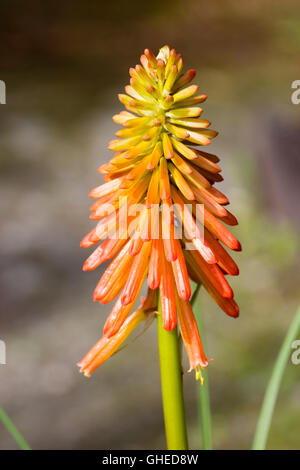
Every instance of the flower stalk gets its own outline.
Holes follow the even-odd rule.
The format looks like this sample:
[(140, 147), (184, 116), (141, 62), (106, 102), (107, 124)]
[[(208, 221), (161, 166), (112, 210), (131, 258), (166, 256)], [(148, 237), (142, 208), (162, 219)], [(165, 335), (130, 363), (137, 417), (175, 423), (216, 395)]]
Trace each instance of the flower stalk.
[[(204, 450), (213, 450), (212, 431), (212, 422), (211, 415), (210, 398), (209, 383), (208, 370), (204, 369), (202, 372), (203, 379), (203, 383), (197, 382), (197, 391), (198, 405), (199, 421), (201, 430), (202, 438), (202, 446)], [(205, 345), (203, 330), (203, 325), (201, 308), (200, 301), (200, 294), (201, 284), (192, 286), (194, 287), (191, 302), (195, 316), (199, 332)]]
[(183, 393), (181, 366), (179, 345), (177, 329), (176, 327), (171, 331), (164, 330), (163, 325), (161, 303), (159, 297), (158, 302), (158, 314), (157, 318), (158, 336), (158, 342), (160, 363), (161, 381), (162, 396), (167, 446), (169, 450), (188, 450), (188, 444), (186, 424)]

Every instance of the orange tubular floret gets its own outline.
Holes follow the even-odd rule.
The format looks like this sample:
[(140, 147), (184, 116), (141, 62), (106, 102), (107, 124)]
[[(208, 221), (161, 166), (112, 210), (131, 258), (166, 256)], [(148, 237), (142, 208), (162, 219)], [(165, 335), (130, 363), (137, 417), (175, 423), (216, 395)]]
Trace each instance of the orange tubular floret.
[(227, 210), (227, 213), (225, 217), (221, 217), (222, 222), (226, 223), (228, 225), (233, 226), (238, 225), (238, 222), (236, 218), (231, 212)]
[(172, 196), (175, 203), (176, 204), (175, 208), (183, 226), (185, 233), (193, 243), (195, 247), (200, 253), (203, 257), (208, 263), (216, 263), (217, 259), (215, 255), (205, 240), (206, 239), (202, 240), (201, 233), (191, 213), (185, 205), (183, 200), (172, 185)]
[(227, 246), (231, 249), (237, 251), (241, 251), (241, 246), (239, 242), (225, 226), (215, 217), (208, 211), (204, 207), (204, 223), (208, 230)]
[(149, 157), (147, 158), (145, 158), (139, 163), (135, 166), (133, 168), (127, 175), (126, 178), (128, 180), (137, 180), (142, 177), (145, 172), (146, 171), (149, 159)]
[(101, 296), (101, 300), (100, 298), (99, 300), (101, 304), (105, 304), (110, 302), (115, 299), (124, 287), (125, 283), (126, 283), (126, 279), (125, 275), (122, 276), (117, 278), (116, 282), (111, 282), (109, 285), (109, 289), (106, 293), (106, 294)]
[(190, 174), (192, 171), (192, 166), (183, 159), (178, 154), (174, 153), (174, 158), (173, 156), (172, 161), (181, 173), (186, 174)]
[(130, 242), (129, 240), (123, 248), (106, 269), (94, 291), (94, 301), (101, 301), (120, 279), (121, 282), (126, 280), (126, 276), (130, 266), (133, 262), (133, 258), (129, 252)]
[(213, 297), (216, 302), (224, 312), (230, 316), (234, 317), (238, 317), (239, 313), (239, 309), (237, 305), (234, 300), (235, 299), (222, 297), (220, 294), (208, 279), (202, 271), (197, 268), (197, 264), (189, 251), (185, 251), (185, 256), (188, 266), (188, 271), (190, 275), (193, 274), (194, 280), (198, 283), (202, 283), (205, 288), (209, 294)]
[(84, 263), (83, 267), (83, 271), (89, 271), (94, 269), (98, 267), (102, 263), (112, 258), (122, 247), (127, 240), (121, 238), (119, 239), (114, 239), (110, 237), (103, 241), (101, 245), (90, 255)]
[(172, 184), (171, 189), (172, 196), (175, 206), (174, 206), (178, 216), (183, 224), (183, 228), (185, 228), (191, 239), (197, 238), (200, 239), (201, 237), (201, 233), (194, 219), (192, 214), (185, 205), (184, 200), (180, 196), (178, 192)]
[(150, 208), (152, 205), (159, 204), (160, 199), (159, 192), (159, 167), (157, 167), (152, 174), (151, 180), (149, 186), (147, 194), (146, 205), (147, 208)]
[(95, 227), (82, 239), (80, 243), (80, 247), (81, 247), (87, 248), (92, 246), (97, 242), (93, 242), (91, 239), (91, 237), (95, 234), (96, 230), (96, 227)]
[(159, 287), (161, 281), (162, 267), (162, 262), (163, 250), (162, 241), (159, 237), (159, 239), (154, 239), (152, 242), (151, 252), (149, 264), (148, 281), (148, 285), (151, 289), (155, 289)]
[(198, 202), (202, 204), (204, 204), (205, 208), (218, 217), (226, 216), (227, 214), (227, 210), (217, 202), (213, 199), (215, 198), (211, 196), (209, 192), (203, 189), (201, 190), (197, 188), (192, 185), (192, 188)]
[[(113, 204), (115, 200), (115, 193), (114, 193), (107, 195), (100, 198), (93, 202), (94, 203), (90, 206), (90, 210), (93, 212), (94, 212), (104, 204), (111, 203)], [(108, 214), (103, 213), (103, 217)]]
[(109, 194), (110, 194), (119, 188), (120, 184), (121, 184), (122, 178), (115, 178), (117, 179), (111, 181), (107, 183), (105, 183), (93, 189), (88, 195), (92, 198), (100, 198)]
[(140, 235), (138, 235), (137, 238), (133, 238), (131, 241), (129, 250), (130, 254), (130, 255), (135, 256), (140, 253), (141, 250), (143, 245), (143, 241), (140, 237)]
[(144, 206), (139, 217), (139, 218), (136, 229), (132, 237), (132, 238), (129, 249), (130, 254), (133, 256), (137, 255), (141, 250), (143, 245), (142, 232), (144, 230), (144, 226), (147, 225), (148, 221), (147, 219), (148, 217), (148, 211)]
[(173, 158), (174, 154), (174, 153), (171, 141), (167, 133), (164, 133), (162, 137), (163, 152), (166, 159)]
[(128, 317), (123, 324), (118, 332), (113, 336), (109, 338), (104, 336), (98, 341), (90, 351), (78, 364), (80, 371), (84, 373), (84, 375), (89, 376), (98, 367), (114, 354), (121, 345), (139, 324), (146, 319), (146, 315), (144, 311), (140, 310), (137, 310)]
[(121, 297), (121, 301), (124, 306), (130, 304), (136, 296), (138, 291), (141, 280), (143, 277), (147, 267), (149, 261), (149, 257), (151, 248), (151, 241), (147, 242), (144, 242), (141, 250), (139, 254), (135, 256)]
[(108, 218), (110, 215), (113, 221), (116, 213), (116, 210), (118, 210), (119, 202), (117, 201), (110, 201), (106, 203), (97, 207), (97, 209), (93, 210), (89, 218), (92, 220), (98, 221), (104, 221), (103, 224), (104, 225), (108, 222)]
[(194, 200), (195, 196), (193, 191), (190, 186), (181, 173), (172, 163), (169, 163), (168, 167), (172, 175), (172, 177), (176, 186), (184, 196), (187, 200)]
[(172, 331), (175, 327), (177, 323), (176, 306), (174, 279), (172, 270), (171, 263), (166, 260), (164, 253), (162, 253), (162, 272), (160, 286), (160, 291), (162, 312), (163, 328), (168, 331)]
[(192, 81), (196, 74), (196, 72), (194, 69), (190, 69), (178, 78), (175, 83), (173, 89), (175, 91), (189, 83), (191, 81)]
[[(196, 371), (196, 377), (201, 378), (200, 368), (204, 368), (208, 365), (208, 361), (205, 355), (202, 344), (197, 325), (190, 303), (186, 300), (181, 299), (177, 296), (178, 313), (180, 329), (181, 335), (188, 355), (190, 367), (189, 371), (194, 370)], [(197, 377), (197, 373), (200, 375)]]
[(224, 297), (229, 298), (233, 298), (233, 292), (219, 267), (215, 264), (207, 264), (198, 251), (194, 250), (191, 250), (190, 253), (194, 259), (200, 269), (207, 278), (220, 294)]
[(187, 180), (194, 184), (194, 185), (200, 189), (205, 188), (207, 189), (211, 187), (211, 185), (209, 182), (203, 175), (193, 168), (191, 173), (186, 175)]
[(160, 172), (159, 176), (160, 180), (160, 197), (162, 201), (163, 201), (167, 200), (171, 198), (170, 185), (168, 170), (168, 166), (165, 158), (161, 158), (160, 161)]
[(164, 249), (165, 254), (167, 261), (171, 262), (177, 260), (177, 252), (175, 242), (174, 214), (171, 200), (166, 200), (162, 205), (162, 216), (161, 218), (162, 234)]
[(176, 238), (175, 243), (177, 255), (177, 259), (174, 261), (172, 263), (173, 272), (179, 297), (185, 300), (189, 299), (191, 295), (191, 289), (189, 279), (182, 249), (180, 243)]
[(146, 209), (146, 211), (144, 223), (141, 229), (140, 235), (142, 240), (144, 241), (148, 241), (151, 239), (152, 231), (152, 230), (155, 231), (156, 224), (155, 219), (155, 213), (157, 206), (154, 206), (151, 208)]
[(97, 243), (105, 238), (115, 230), (117, 226), (118, 222), (118, 212), (116, 213), (112, 213), (109, 215), (103, 218), (97, 225), (94, 232), (91, 235), (89, 239), (93, 244)]
[(83, 271), (89, 271), (94, 269), (100, 265), (103, 261), (103, 253), (104, 249), (102, 245), (106, 242), (104, 240), (103, 244), (97, 247), (94, 251), (86, 260), (83, 265)]
[(162, 155), (163, 151), (162, 150), (162, 146), (161, 142), (158, 142), (155, 146), (155, 147), (150, 156), (149, 162), (147, 168), (148, 170), (152, 170), (155, 169), (158, 164), (159, 160)]
[(138, 288), (136, 291), (136, 295), (133, 300), (130, 304), (124, 306), (121, 301), (122, 293), (121, 293), (116, 302), (104, 325), (103, 332), (105, 336), (109, 337), (117, 333), (132, 309), (139, 294), (145, 279), (146, 275), (144, 272), (143, 278), (140, 281)]
[(125, 306), (121, 303), (121, 294), (116, 301), (112, 310), (107, 318), (103, 328), (103, 332), (105, 336), (110, 337), (117, 333), (129, 314), (132, 308), (133, 308), (134, 302)]
[(206, 240), (216, 255), (218, 260), (218, 265), (227, 273), (231, 275), (239, 275), (239, 268), (235, 262), (223, 247), (213, 235), (211, 235), (209, 231), (205, 228), (205, 233), (204, 235)]

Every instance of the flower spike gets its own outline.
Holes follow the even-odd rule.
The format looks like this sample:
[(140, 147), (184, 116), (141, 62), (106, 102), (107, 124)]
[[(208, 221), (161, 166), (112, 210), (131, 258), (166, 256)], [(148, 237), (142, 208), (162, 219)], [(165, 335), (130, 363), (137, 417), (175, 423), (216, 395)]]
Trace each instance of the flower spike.
[[(226, 249), (241, 251), (241, 245), (227, 227), (237, 225), (237, 220), (226, 207), (229, 203), (227, 197), (213, 186), (222, 179), (218, 156), (203, 150), (219, 132), (210, 129), (210, 121), (201, 117), (203, 110), (201, 106), (208, 96), (199, 90), (199, 86), (191, 83), (196, 74), (194, 68), (182, 73), (183, 63), (182, 56), (168, 46), (163, 46), (156, 57), (150, 49), (145, 49), (138, 65), (129, 69), (130, 81), (118, 98), (126, 109), (113, 116), (114, 122), (122, 127), (116, 133), (116, 137), (109, 142), (109, 149), (116, 153), (109, 162), (101, 165), (98, 170), (104, 177), (104, 183), (91, 191), (89, 195), (94, 201), (91, 207), (91, 219), (96, 220), (98, 225), (83, 238), (80, 246), (89, 247), (101, 242), (83, 264), (83, 270), (88, 271), (96, 268), (105, 261), (111, 260), (94, 291), (94, 300), (103, 304), (115, 299), (115, 304), (105, 323), (102, 337), (79, 363), (80, 370), (88, 376), (114, 353), (139, 324), (158, 313), (158, 293), (161, 299), (163, 329), (171, 331), (178, 325), (189, 360), (191, 370), (195, 370), (197, 378), (202, 379), (201, 370), (208, 365), (190, 302), (191, 293), (190, 280), (201, 283), (215, 301), (228, 316), (237, 317), (240, 312), (226, 276), (239, 274), (238, 267)], [(148, 283), (148, 293), (138, 309), (131, 313), (144, 283)]]

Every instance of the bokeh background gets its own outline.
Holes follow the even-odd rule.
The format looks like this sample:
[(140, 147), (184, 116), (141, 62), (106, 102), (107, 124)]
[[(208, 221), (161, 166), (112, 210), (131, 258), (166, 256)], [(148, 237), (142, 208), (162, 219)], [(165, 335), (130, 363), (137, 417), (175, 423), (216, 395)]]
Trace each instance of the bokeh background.
[[(155, 51), (167, 43), (183, 54), (186, 68), (196, 67), (200, 91), (209, 95), (203, 116), (221, 133), (208, 150), (220, 155), (225, 180), (219, 187), (229, 196), (232, 210), (241, 222), (234, 232), (243, 244), (243, 252), (235, 256), (242, 274), (231, 281), (242, 313), (238, 320), (227, 318), (203, 291), (202, 302), (208, 356), (215, 358), (209, 367), (215, 447), (219, 449), (244, 449), (250, 446), (265, 387), (278, 350), (299, 302), (299, 187), (300, 107), (291, 103), (291, 82), (300, 78), (300, 4), (296, 0), (208, 1), (197, 0), (107, 1), (21, 2), (0, 0), (0, 28), (1, 78), (7, 85), (7, 104), (0, 106), (0, 126), (1, 300), (0, 337), (7, 344), (7, 365), (0, 366), (0, 403), (35, 449), (142, 449), (165, 448), (155, 325), (107, 363), (88, 380), (79, 374), (75, 364), (98, 338), (110, 307), (92, 303), (92, 291), (102, 271), (83, 273), (80, 267), (89, 252), (79, 248), (80, 239), (90, 228), (88, 191), (102, 181), (96, 167), (111, 157), (106, 145), (117, 129), (110, 116), (121, 108), (116, 96), (128, 81), (128, 67), (136, 64), (145, 46)], [(286, 370), (267, 448), (300, 448), (300, 367), (290, 363)], [(194, 375), (185, 373), (184, 379), (191, 448), (200, 447)], [(14, 449), (17, 445), (0, 425), (0, 449)]]

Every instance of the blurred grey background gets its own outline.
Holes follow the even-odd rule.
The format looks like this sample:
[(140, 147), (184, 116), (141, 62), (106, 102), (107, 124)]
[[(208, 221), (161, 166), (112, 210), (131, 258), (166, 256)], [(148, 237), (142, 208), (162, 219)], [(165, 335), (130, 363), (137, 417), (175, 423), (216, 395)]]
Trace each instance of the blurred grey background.
[[(35, 449), (142, 449), (165, 448), (155, 324), (143, 335), (104, 365), (89, 379), (82, 378), (75, 365), (100, 336), (104, 321), (111, 307), (93, 303), (91, 294), (102, 272), (82, 273), (81, 266), (90, 251), (79, 248), (80, 240), (94, 224), (88, 220), (89, 190), (102, 182), (96, 168), (112, 156), (106, 145), (118, 128), (110, 117), (121, 108), (116, 96), (128, 81), (128, 68), (137, 64), (144, 47), (156, 51), (167, 43), (183, 55), (186, 68), (197, 68), (196, 81), (208, 96), (203, 114), (221, 134), (208, 150), (220, 155), (224, 181), (219, 187), (226, 192), (231, 202), (230, 209), (241, 222), (234, 232), (242, 242), (243, 252), (234, 256), (240, 265), (241, 275), (231, 281), (242, 311), (239, 320), (228, 319), (203, 291), (202, 302), (208, 356), (215, 359), (209, 366), (215, 447), (221, 449), (249, 448), (266, 384), (279, 347), (299, 302), (299, 181), (300, 107), (291, 103), (291, 82), (299, 78), (300, 28), (300, 3), (294, 0), (254, 0), (250, 2), (186, 0), (140, 2), (136, 1), (85, 1), (43, 2), (31, 0), (25, 4), (20, 1), (1, 1), (0, 30), (1, 78), (7, 85), (7, 105), (0, 105), (0, 199), (1, 303), (0, 338), (7, 344), (7, 365), (0, 365), (0, 403)], [(268, 444), (269, 448), (300, 448), (300, 367), (288, 364)], [(184, 377), (191, 448), (199, 448), (200, 442), (196, 405), (196, 385), (192, 373)], [(13, 449), (17, 446), (0, 424), (0, 449)]]

